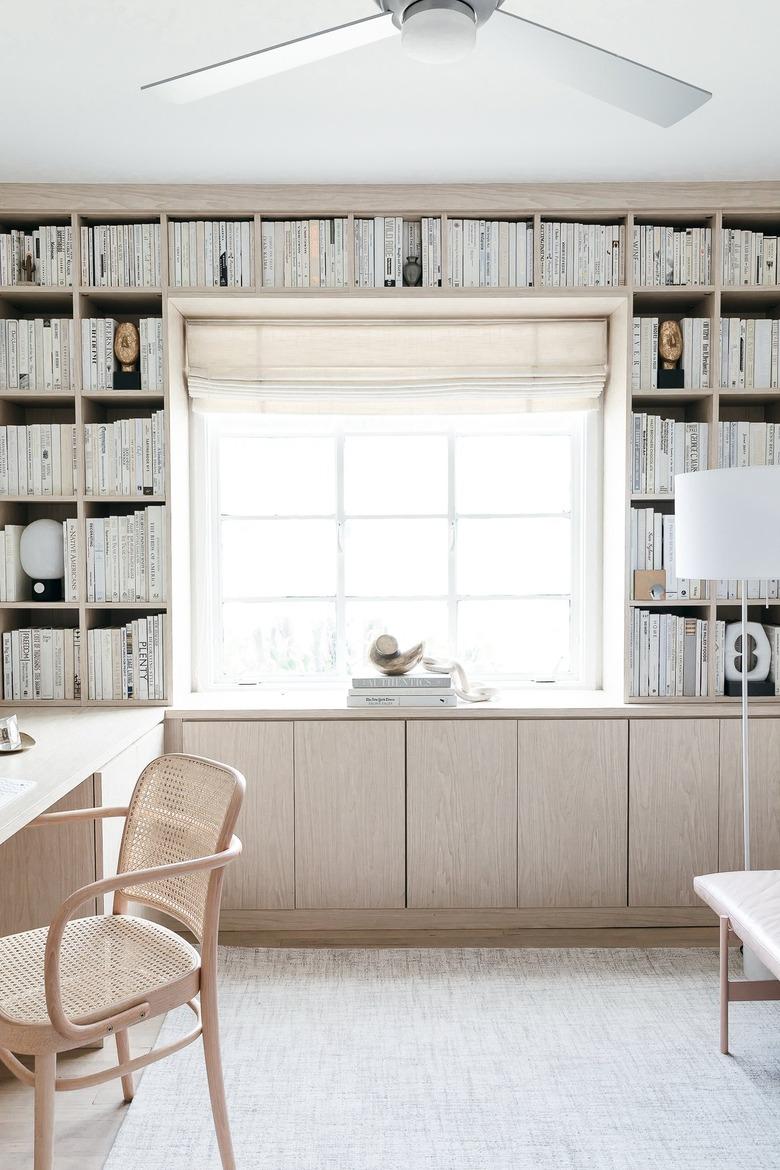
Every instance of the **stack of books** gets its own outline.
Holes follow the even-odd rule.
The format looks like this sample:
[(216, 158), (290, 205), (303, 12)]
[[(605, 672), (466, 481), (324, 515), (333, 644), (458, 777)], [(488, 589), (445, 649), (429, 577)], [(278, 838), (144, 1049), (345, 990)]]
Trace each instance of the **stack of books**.
[(161, 602), (165, 600), (165, 507), (155, 505), (124, 515), (86, 518), (87, 601), (91, 603), (106, 602)]
[(683, 421), (635, 412), (632, 416), (632, 452), (631, 491), (638, 494), (672, 494), (674, 489), (674, 475), (708, 469), (708, 423)]
[(251, 221), (168, 221), (169, 270), (169, 284), (178, 287), (207, 287), (216, 286), (249, 287), (252, 283), (252, 240), (253, 230)]
[(81, 227), (81, 279), (83, 285), (97, 287), (154, 287), (160, 285), (160, 225), (156, 223), (132, 223)]
[(45, 423), (41, 424), (0, 426), (0, 496), (57, 496), (74, 494), (77, 475), (76, 424)]
[(722, 228), (722, 269), (723, 283), (730, 286), (745, 285), (777, 285), (778, 236), (742, 229)]
[(344, 287), (347, 283), (347, 218), (332, 219), (263, 221), (261, 227), (262, 283), (264, 287)]
[(404, 283), (404, 265), (407, 259), (416, 257), (421, 267), (421, 282), (424, 287), (441, 286), (441, 220), (423, 216), (420, 221), (405, 221), (400, 216), (379, 216), (372, 219), (357, 218), (354, 225), (354, 282), (357, 287), (402, 287)]
[(710, 281), (712, 246), (711, 229), (694, 227), (677, 230), (670, 226), (648, 225), (635, 225), (633, 229), (633, 278), (635, 286), (653, 286), (708, 285)]
[(10, 285), (30, 283), (42, 286), (53, 286), (68, 287), (72, 285), (72, 231), (69, 225), (42, 226), (29, 232), (24, 229), (11, 229), (8, 233), (0, 234), (0, 285)]
[(448, 261), (449, 285), (453, 287), (530, 287), (533, 283), (533, 225), (527, 222), (467, 219), (448, 220), (447, 257)]
[[(629, 642), (629, 663), (632, 697), (699, 697), (708, 695), (709, 627), (706, 620), (672, 614), (655, 612), (636, 608), (632, 612)], [(716, 638), (723, 638), (723, 628), (716, 628)]]
[(720, 383), (723, 388), (738, 389), (777, 389), (780, 383), (780, 321), (767, 319), (720, 318)]
[(87, 668), (88, 695), (90, 699), (100, 701), (165, 699), (166, 695), (164, 653), (165, 637), (165, 614), (143, 616), (118, 627), (89, 629), (87, 633), (88, 659)]
[(417, 707), (433, 708), (455, 707), (457, 700), (450, 675), (426, 675), (410, 674), (394, 676), (375, 676), (352, 679), (352, 685), (348, 690), (347, 706), (351, 708)]
[(0, 320), (0, 389), (71, 390), (74, 385), (73, 363), (74, 345), (74, 324), (72, 319), (58, 318)]
[(623, 282), (624, 264), (625, 226), (616, 224), (586, 224), (563, 222), (543, 222), (539, 246), (542, 284), (548, 287), (586, 287), (597, 286), (616, 287)]
[[(700, 580), (677, 578), (675, 574), (675, 515), (648, 508), (632, 508), (630, 519), (630, 560), (632, 572), (646, 570), (664, 570), (666, 575), (665, 593), (667, 598), (673, 597), (681, 599), (700, 600), (706, 598), (706, 582)], [(633, 576), (631, 584), (633, 596)]]
[[(680, 365), (684, 372), (684, 389), (708, 388), (710, 381), (710, 318), (682, 318), (679, 322), (682, 334), (683, 347)], [(633, 317), (633, 335), (632, 390), (658, 389), (659, 343), (659, 317)]]
[(3, 633), (3, 696), (6, 701), (66, 700), (81, 698), (81, 676), (80, 633), (79, 629), (27, 628)]
[[(155, 411), (149, 419), (139, 417), (108, 422), (84, 424), (85, 454), (85, 483), (87, 495), (122, 495), (127, 496), (164, 495), (165, 484), (164, 411)], [(2, 428), (0, 428), (0, 493), (2, 489)]]
[[(83, 390), (90, 392), (114, 389), (113, 376), (118, 367), (114, 351), (114, 341), (117, 325), (115, 318), (82, 318), (82, 370)], [(139, 335), (139, 366), (142, 390), (158, 392), (164, 388), (162, 318), (140, 318), (138, 323)]]

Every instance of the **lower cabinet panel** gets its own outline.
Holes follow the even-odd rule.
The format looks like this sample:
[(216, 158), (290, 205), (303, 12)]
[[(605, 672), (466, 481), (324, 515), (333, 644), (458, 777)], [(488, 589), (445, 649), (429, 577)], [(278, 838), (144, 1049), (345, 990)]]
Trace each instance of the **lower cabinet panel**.
[(407, 804), (408, 906), (418, 908), (514, 907), (517, 903), (517, 729), (515, 720), (413, 720), (407, 724)]
[(216, 721), (184, 721), (182, 729), (182, 751), (208, 757), (237, 768), (246, 778), (246, 793), (236, 831), (243, 844), (242, 855), (226, 869), (222, 904), (224, 909), (292, 909), (294, 904), (293, 757), (293, 723), (252, 721), (227, 722)]
[[(0, 936), (48, 926), (63, 901), (78, 889), (96, 880), (96, 821), (22, 829), (0, 846)], [(91, 777), (46, 811), (55, 812), (94, 807), (94, 781)], [(77, 916), (95, 914), (94, 900), (77, 910)]]
[(297, 908), (402, 908), (405, 904), (404, 753), (405, 729), (402, 720), (348, 720), (342, 721), (303, 721), (295, 723), (295, 904)]
[(571, 720), (518, 722), (518, 903), (520, 907), (579, 907), (626, 906), (627, 898), (628, 720)]
[[(750, 721), (750, 829), (751, 867), (755, 869), (780, 869), (780, 720), (761, 717)], [(741, 766), (741, 721), (737, 719), (720, 721), (720, 805), (719, 870), (726, 871), (740, 869), (743, 865), (742, 777)]]
[(662, 907), (702, 905), (693, 890), (693, 876), (718, 870), (719, 723), (718, 719), (631, 719), (630, 736), (629, 829), (629, 904), (633, 906)]

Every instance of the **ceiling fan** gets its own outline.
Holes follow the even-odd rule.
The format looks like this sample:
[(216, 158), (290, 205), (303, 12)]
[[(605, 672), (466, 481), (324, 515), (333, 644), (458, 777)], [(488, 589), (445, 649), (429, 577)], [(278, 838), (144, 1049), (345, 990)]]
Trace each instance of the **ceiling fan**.
[(553, 79), (661, 126), (671, 126), (711, 99), (712, 93), (568, 35), (526, 19), (511, 10), (514, 0), (373, 0), (380, 10), (354, 21), (145, 85), (141, 89), (155, 91), (175, 102), (192, 101), (398, 35), (400, 29), (402, 47), (411, 56), (428, 64), (449, 63), (464, 59), (475, 47), (479, 27), (495, 16), (502, 19), (505, 36), (512, 39), (519, 66), (532, 65)]

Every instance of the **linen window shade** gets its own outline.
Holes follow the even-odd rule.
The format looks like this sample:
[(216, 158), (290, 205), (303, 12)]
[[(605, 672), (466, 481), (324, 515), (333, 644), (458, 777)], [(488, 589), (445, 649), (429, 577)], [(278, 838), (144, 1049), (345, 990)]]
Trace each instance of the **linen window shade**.
[(186, 335), (188, 392), (196, 410), (328, 413), (382, 413), (580, 410), (597, 407), (607, 375), (607, 321), (586, 319), (473, 319), (463, 320), (344, 320), (188, 321)]

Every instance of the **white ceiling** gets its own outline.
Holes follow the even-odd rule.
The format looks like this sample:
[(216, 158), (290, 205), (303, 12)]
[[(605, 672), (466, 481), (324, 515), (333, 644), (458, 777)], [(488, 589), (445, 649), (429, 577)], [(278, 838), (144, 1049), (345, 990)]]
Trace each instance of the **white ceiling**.
[(780, 178), (780, 72), (777, 68), (780, 4), (772, 0), (558, 0), (511, 0), (516, 12), (714, 91), (713, 101), (678, 125), (665, 131), (561, 86), (516, 73), (505, 18), (496, 17), (481, 31), (478, 49), (465, 65), (432, 68), (407, 60), (395, 39), (187, 106), (174, 106), (138, 91), (141, 84), (374, 12), (372, 0), (48, 0), (4, 1), (0, 42), (0, 181), (395, 182)]

